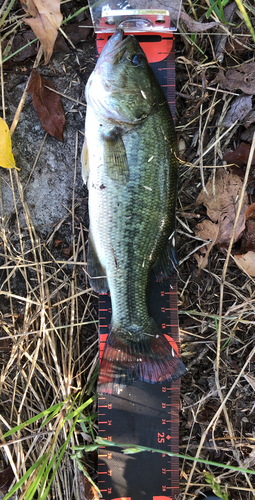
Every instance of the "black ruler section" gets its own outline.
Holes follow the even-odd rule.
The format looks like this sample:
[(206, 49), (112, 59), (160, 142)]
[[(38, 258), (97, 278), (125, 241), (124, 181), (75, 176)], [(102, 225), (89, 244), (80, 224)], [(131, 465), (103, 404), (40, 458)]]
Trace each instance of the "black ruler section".
[[(157, 384), (150, 384), (139, 381), (131, 386), (124, 389), (121, 395), (99, 395), (98, 406), (99, 433), (100, 437), (117, 443), (136, 444), (178, 453), (179, 447), (179, 396), (180, 382)], [(99, 479), (99, 487), (105, 500), (140, 500), (144, 498), (148, 500), (172, 500), (177, 499), (179, 491), (179, 467), (178, 458), (147, 452), (131, 455), (123, 455), (120, 449), (109, 447), (102, 447), (99, 453), (98, 469)], [(150, 295), (150, 308), (152, 315), (160, 328), (175, 349), (178, 345), (177, 288), (177, 278), (173, 277), (171, 287), (167, 289), (156, 283), (152, 285)], [(109, 295), (100, 295), (99, 299), (100, 335), (100, 348), (102, 353), (109, 329), (111, 314), (111, 304)]]

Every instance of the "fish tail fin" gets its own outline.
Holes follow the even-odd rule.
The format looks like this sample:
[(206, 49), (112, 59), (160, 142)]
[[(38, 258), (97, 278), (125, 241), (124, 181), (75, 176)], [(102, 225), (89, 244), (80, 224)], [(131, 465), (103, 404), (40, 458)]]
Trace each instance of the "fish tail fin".
[[(187, 371), (179, 356), (175, 341), (171, 345), (164, 335), (159, 332), (152, 334), (140, 334), (137, 338), (128, 331), (114, 328), (109, 333), (105, 346), (99, 370), (98, 391), (105, 393), (120, 393), (124, 387), (132, 384), (135, 380), (139, 380), (152, 383), (177, 380)], [(176, 346), (176, 349), (172, 346)]]

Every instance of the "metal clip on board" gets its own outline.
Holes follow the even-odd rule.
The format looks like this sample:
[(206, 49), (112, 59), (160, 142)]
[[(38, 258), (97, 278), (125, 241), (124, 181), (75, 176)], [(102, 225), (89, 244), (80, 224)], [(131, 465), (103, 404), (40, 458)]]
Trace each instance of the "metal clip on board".
[[(152, 385), (139, 381), (124, 389), (120, 395), (98, 395), (98, 415), (99, 437), (118, 443), (136, 444), (177, 453), (179, 449), (179, 403), (180, 381)], [(174, 37), (181, 7), (181, 0), (134, 0), (101, 0), (93, 4), (93, 0), (89, 0), (91, 15), (96, 34), (96, 47), (99, 54), (115, 29), (122, 28), (126, 34), (134, 34), (142, 47), (154, 72), (166, 95), (173, 117), (175, 113), (175, 68)], [(98, 458), (98, 484), (104, 500), (176, 500), (179, 496), (179, 465), (178, 458), (159, 453), (144, 452), (133, 455), (124, 455), (118, 447), (100, 447)], [(149, 294), (149, 307), (153, 317), (170, 343), (179, 345), (177, 302), (177, 276), (174, 276), (170, 287), (164, 287), (151, 278)], [(111, 303), (109, 294), (100, 294), (99, 301), (100, 358), (101, 358), (111, 321)]]

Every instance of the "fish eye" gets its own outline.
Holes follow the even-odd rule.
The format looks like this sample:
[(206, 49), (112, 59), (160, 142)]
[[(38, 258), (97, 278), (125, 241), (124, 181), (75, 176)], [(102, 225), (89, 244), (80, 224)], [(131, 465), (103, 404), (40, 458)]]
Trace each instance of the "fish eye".
[(141, 54), (136, 54), (132, 57), (131, 61), (134, 66), (138, 66), (141, 65), (141, 64), (144, 60), (144, 56)]

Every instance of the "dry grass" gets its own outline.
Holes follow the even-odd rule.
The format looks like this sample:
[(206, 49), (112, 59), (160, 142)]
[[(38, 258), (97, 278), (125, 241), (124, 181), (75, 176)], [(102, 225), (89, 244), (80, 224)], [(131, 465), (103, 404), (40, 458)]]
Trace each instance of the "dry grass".
[[(255, 309), (254, 280), (240, 271), (231, 259), (231, 243), (226, 257), (216, 249), (211, 252), (207, 269), (198, 272), (194, 254), (205, 243), (195, 237), (193, 232), (198, 213), (193, 202), (208, 178), (222, 163), (222, 154), (238, 140), (239, 123), (234, 124), (231, 130), (227, 130), (221, 125), (234, 94), (206, 85), (218, 71), (219, 65), (214, 56), (214, 38), (210, 34), (196, 35), (195, 41), (198, 51), (182, 25), (182, 35), (177, 38), (177, 133), (185, 144), (180, 178), (178, 242), (180, 263), (179, 304), (183, 359), (190, 371), (182, 382), (180, 429), (180, 452), (184, 454), (252, 469), (255, 464), (255, 438), (254, 313)], [(74, 176), (72, 209), (43, 242), (37, 232), (24, 194), (27, 184), (22, 185), (17, 171), (10, 171), (9, 183), (11, 187), (18, 231), (14, 245), (9, 233), (1, 196), (0, 250), (2, 281), (0, 293), (1, 306), (0, 319), (1, 336), (0, 357), (0, 429), (1, 435), (59, 403), (59, 409), (45, 426), (40, 427), (46, 416), (17, 431), (8, 444), (3, 439), (0, 452), (3, 468), (10, 462), (17, 481), (38, 459), (48, 452), (48, 462), (55, 452), (59, 453), (73, 428), (61, 465), (57, 469), (48, 498), (79, 499), (79, 474), (77, 463), (71, 459), (71, 446), (90, 441), (96, 426), (93, 420), (85, 430), (78, 422), (73, 430), (76, 416), (73, 412), (88, 398), (86, 391), (97, 364), (97, 319), (92, 290), (81, 281), (77, 270), (82, 268), (86, 278), (86, 249), (82, 225), (75, 220), (75, 185), (77, 162), (77, 148), (75, 149), (76, 165)], [(255, 496), (255, 478), (243, 474), (193, 463), (186, 460), (181, 465), (180, 484), (182, 500), (192, 500), (206, 488), (205, 469), (219, 482), (229, 499), (253, 500)], [(72, 234), (72, 246), (69, 259), (58, 260), (54, 253), (54, 235), (68, 219)], [(232, 54), (224, 64), (229, 64), (231, 56), (239, 65), (254, 47), (251, 39), (245, 39), (245, 55)], [(34, 471), (13, 498), (24, 498), (38, 471)], [(81, 417), (85, 419), (96, 412), (93, 403), (82, 411)], [(236, 35), (228, 27), (228, 42), (233, 45)], [(23, 216), (30, 240), (23, 239)], [(4, 114), (4, 85), (2, 77), (2, 105)], [(188, 12), (191, 2), (184, 3)]]
[[(10, 170), (9, 182), (13, 198), (13, 213), (7, 217), (4, 211), (3, 195), (5, 187), (1, 176), (0, 195), (1, 216), (0, 233), (1, 282), (0, 297), (1, 304), (0, 321), (1, 340), (0, 351), (0, 432), (2, 436), (13, 428), (19, 426), (9, 439), (2, 438), (0, 452), (0, 463), (3, 470), (10, 464), (13, 472), (13, 483), (24, 477), (31, 466), (45, 458), (39, 467), (30, 474), (12, 498), (34, 498), (33, 485), (44, 464), (48, 465), (53, 457), (53, 467), (48, 476), (53, 479), (49, 498), (66, 499), (81, 499), (78, 484), (82, 481), (76, 460), (71, 459), (71, 446), (91, 442), (96, 425), (95, 415), (96, 409), (94, 382), (98, 356), (97, 342), (97, 320), (93, 304), (94, 296), (86, 281), (86, 255), (83, 225), (76, 222), (74, 213), (76, 205), (75, 188), (77, 165), (78, 133), (74, 154), (75, 161), (72, 209), (55, 227), (44, 241), (38, 235), (25, 197), (25, 193), (45, 140), (39, 150), (29, 177), (23, 186), (16, 170)], [(54, 236), (65, 222), (70, 222), (72, 235), (68, 258), (58, 259), (54, 256)], [(11, 134), (15, 130), (26, 99), (26, 90), (21, 99), (12, 123)], [(5, 118), (5, 95), (3, 71), (1, 63), (1, 82), (3, 117)], [(9, 220), (12, 215), (16, 216), (17, 235), (10, 235)], [(42, 54), (40, 50), (33, 67), (38, 66)], [(49, 481), (47, 479), (40, 494), (45, 494)], [(65, 450), (60, 467), (57, 467), (57, 460)], [(81, 268), (85, 279), (80, 280)], [(30, 237), (24, 239), (24, 233)]]
[[(10, 182), (13, 187), (13, 195), (18, 190), (30, 238), (30, 246), (24, 245), (20, 226), (16, 195), (14, 201), (19, 230), (19, 244), (14, 248), (5, 229), (5, 221), (3, 217), (1, 227), (1, 256), (6, 260), (0, 271), (6, 275), (1, 288), (0, 295), (5, 298), (5, 306), (2, 310), (0, 324), (2, 332), (0, 359), (1, 368), (0, 385), (0, 422), (2, 434), (43, 412), (56, 404), (66, 402), (41, 430), (41, 425), (46, 416), (15, 433), (16, 443), (1, 447), (2, 461), (11, 463), (16, 479), (20, 478), (42, 455), (48, 452), (53, 456), (65, 442), (75, 419), (66, 420), (67, 414), (80, 406), (88, 397), (84, 388), (86, 382), (87, 389), (97, 364), (97, 336), (94, 327), (97, 323), (91, 303), (92, 293), (90, 288), (81, 289), (77, 281), (77, 266), (86, 266), (83, 256), (85, 255), (84, 240), (81, 227), (76, 240), (73, 233), (73, 255), (66, 261), (55, 260), (48, 245), (42, 244), (37, 234), (24, 195), (17, 171), (10, 171)], [(70, 446), (79, 444), (79, 434), (83, 431), (78, 424), (71, 437), (62, 465), (58, 470), (53, 483), (54, 498), (79, 498), (79, 494), (74, 486), (77, 482), (77, 466), (70, 456)], [(19, 295), (13, 292), (13, 280), (19, 280), (22, 287)], [(34, 479), (34, 474), (31, 475), (18, 498), (23, 498), (28, 487)], [(89, 406), (89, 414), (95, 414), (95, 402)], [(89, 444), (91, 440), (91, 434), (83, 437)], [(73, 398), (79, 394), (77, 401), (73, 404)], [(86, 413), (81, 412), (80, 418), (84, 418)], [(47, 241), (52, 241), (52, 233)]]
[[(221, 125), (234, 94), (209, 85), (221, 66), (215, 58), (214, 49), (217, 38), (211, 35), (196, 35), (195, 43), (200, 49), (191, 44), (191, 39), (183, 32), (181, 53), (179, 57), (177, 38), (177, 78), (178, 86), (177, 109), (177, 131), (184, 147), (179, 200), (181, 225), (179, 225), (179, 255), (180, 259), (179, 304), (183, 359), (190, 370), (182, 385), (182, 407), (180, 433), (180, 452), (197, 457), (233, 465), (254, 467), (255, 438), (254, 429), (255, 390), (254, 367), (254, 279), (242, 273), (234, 263), (231, 253), (234, 239), (234, 232), (226, 255), (221, 254), (216, 248), (211, 251), (208, 266), (205, 270), (198, 271), (194, 254), (204, 243), (194, 238), (194, 226), (198, 223), (197, 216), (204, 217), (203, 209), (194, 207), (196, 198), (210, 176), (215, 176), (216, 168), (223, 164), (222, 159), (228, 147), (235, 148), (241, 126), (238, 120), (227, 130)], [(253, 499), (255, 494), (254, 478), (245, 474), (239, 474), (210, 467), (206, 467), (230, 499)], [(181, 490), (183, 499), (192, 499), (205, 490), (205, 467), (185, 460), (181, 467)], [(246, 51), (240, 56), (236, 52), (228, 53), (229, 48), (224, 51), (223, 67), (240, 64), (249, 57)], [(242, 194), (244, 194), (249, 172), (253, 177), (253, 167), (248, 163)], [(234, 45), (236, 36), (229, 27), (228, 46)], [(252, 39), (245, 40), (248, 50), (252, 50)], [(195, 166), (200, 166), (200, 174)]]

